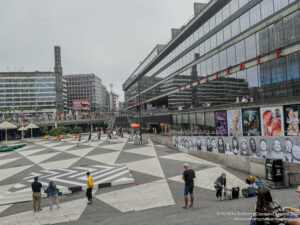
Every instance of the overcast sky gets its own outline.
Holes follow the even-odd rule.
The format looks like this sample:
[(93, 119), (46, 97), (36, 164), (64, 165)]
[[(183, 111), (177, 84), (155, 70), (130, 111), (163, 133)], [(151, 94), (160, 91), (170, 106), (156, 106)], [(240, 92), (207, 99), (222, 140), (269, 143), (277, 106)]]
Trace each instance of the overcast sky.
[[(61, 46), (63, 74), (94, 73), (100, 77), (107, 88), (113, 82), (113, 90), (119, 94), (122, 101), (124, 97), (121, 85), (156, 44), (165, 44), (171, 37), (171, 28), (179, 28), (193, 16), (193, 4), (196, 0), (0, 0), (0, 71), (36, 71), (53, 71), (54, 63), (54, 54), (53, 46), (57, 45)], [(199, 0), (195, 2), (208, 2), (208, 0)]]

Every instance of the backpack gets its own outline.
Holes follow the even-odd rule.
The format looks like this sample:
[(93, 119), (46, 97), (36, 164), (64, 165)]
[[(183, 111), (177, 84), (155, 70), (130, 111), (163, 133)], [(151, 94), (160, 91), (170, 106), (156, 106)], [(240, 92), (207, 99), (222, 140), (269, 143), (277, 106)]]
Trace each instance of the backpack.
[(250, 187), (242, 189), (242, 193), (245, 198), (254, 197), (256, 194), (255, 190), (253, 186), (250, 186)]
[(228, 189), (229, 190), (224, 190), (224, 194), (225, 200), (232, 200), (232, 190)]

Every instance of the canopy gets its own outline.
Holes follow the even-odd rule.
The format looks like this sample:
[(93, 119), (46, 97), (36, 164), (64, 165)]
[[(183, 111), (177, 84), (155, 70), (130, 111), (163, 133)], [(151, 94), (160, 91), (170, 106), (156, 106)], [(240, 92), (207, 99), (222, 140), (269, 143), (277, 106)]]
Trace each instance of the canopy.
[(33, 123), (31, 123), (27, 125), (26, 128), (29, 129), (33, 129), (40, 128), (38, 126)]
[(22, 126), (17, 130), (20, 131), (24, 131), (28, 130), (26, 127)]
[(136, 123), (132, 123), (130, 126), (133, 128), (137, 128), (141, 126), (140, 125)]
[(0, 124), (0, 130), (5, 130), (5, 137), (7, 143), (7, 130), (10, 129), (17, 129), (17, 126), (13, 124), (6, 121)]
[(27, 129), (31, 129), (31, 140), (33, 138), (33, 134), (32, 129), (40, 128), (38, 126), (31, 122), (31, 123), (26, 126)]
[(160, 127), (161, 125), (162, 127), (167, 125), (163, 123), (160, 123)]
[(6, 121), (0, 124), (0, 130), (17, 129), (17, 126), (13, 124)]

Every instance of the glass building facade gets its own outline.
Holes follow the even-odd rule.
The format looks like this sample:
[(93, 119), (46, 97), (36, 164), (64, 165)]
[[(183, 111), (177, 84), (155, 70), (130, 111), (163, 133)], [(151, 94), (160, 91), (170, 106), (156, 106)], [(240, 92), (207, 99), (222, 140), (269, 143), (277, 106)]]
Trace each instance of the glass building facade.
[[(255, 101), (263, 101), (270, 98), (296, 96), (300, 96), (300, 79), (299, 75), (300, 65), (300, 0), (228, 0), (220, 1), (212, 0), (184, 26), (181, 29), (177, 36), (172, 39), (150, 62), (136, 73), (134, 79), (123, 84), (123, 88), (125, 92), (125, 108), (133, 108), (132, 102), (139, 103), (138, 94), (126, 98), (126, 94), (141, 77), (161, 78), (156, 84), (150, 86), (141, 92), (143, 103), (161, 99), (169, 99), (163, 104), (171, 104), (171, 95), (183, 95), (198, 96), (195, 106), (201, 106), (204, 101), (212, 105), (227, 102), (234, 102), (236, 98), (248, 95)], [(159, 86), (162, 93), (154, 98), (148, 98), (146, 94)], [(198, 79), (202, 80), (187, 93), (185, 86), (194, 82)], [(185, 82), (178, 82), (178, 76), (184, 76)], [(209, 83), (203, 82), (207, 76)], [(186, 103), (192, 105), (193, 99)], [(228, 68), (232, 69), (227, 73)], [(190, 80), (185, 76), (190, 76)], [(245, 68), (241, 65), (242, 61)]]
[(51, 109), (55, 110), (56, 94), (55, 83), (56, 85), (56, 80), (55, 76), (53, 72), (9, 72), (5, 73), (0, 73), (0, 110), (11, 109), (18, 110), (22, 110)]

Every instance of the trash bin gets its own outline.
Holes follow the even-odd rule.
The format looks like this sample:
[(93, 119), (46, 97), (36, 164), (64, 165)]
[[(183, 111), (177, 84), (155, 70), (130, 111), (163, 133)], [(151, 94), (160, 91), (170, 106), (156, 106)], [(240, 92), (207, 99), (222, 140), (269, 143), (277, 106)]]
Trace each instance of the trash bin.
[(280, 159), (276, 159), (268, 158), (267, 157), (265, 166), (266, 174), (266, 178), (267, 180), (275, 183), (282, 182), (283, 180), (283, 167), (282, 160)]

